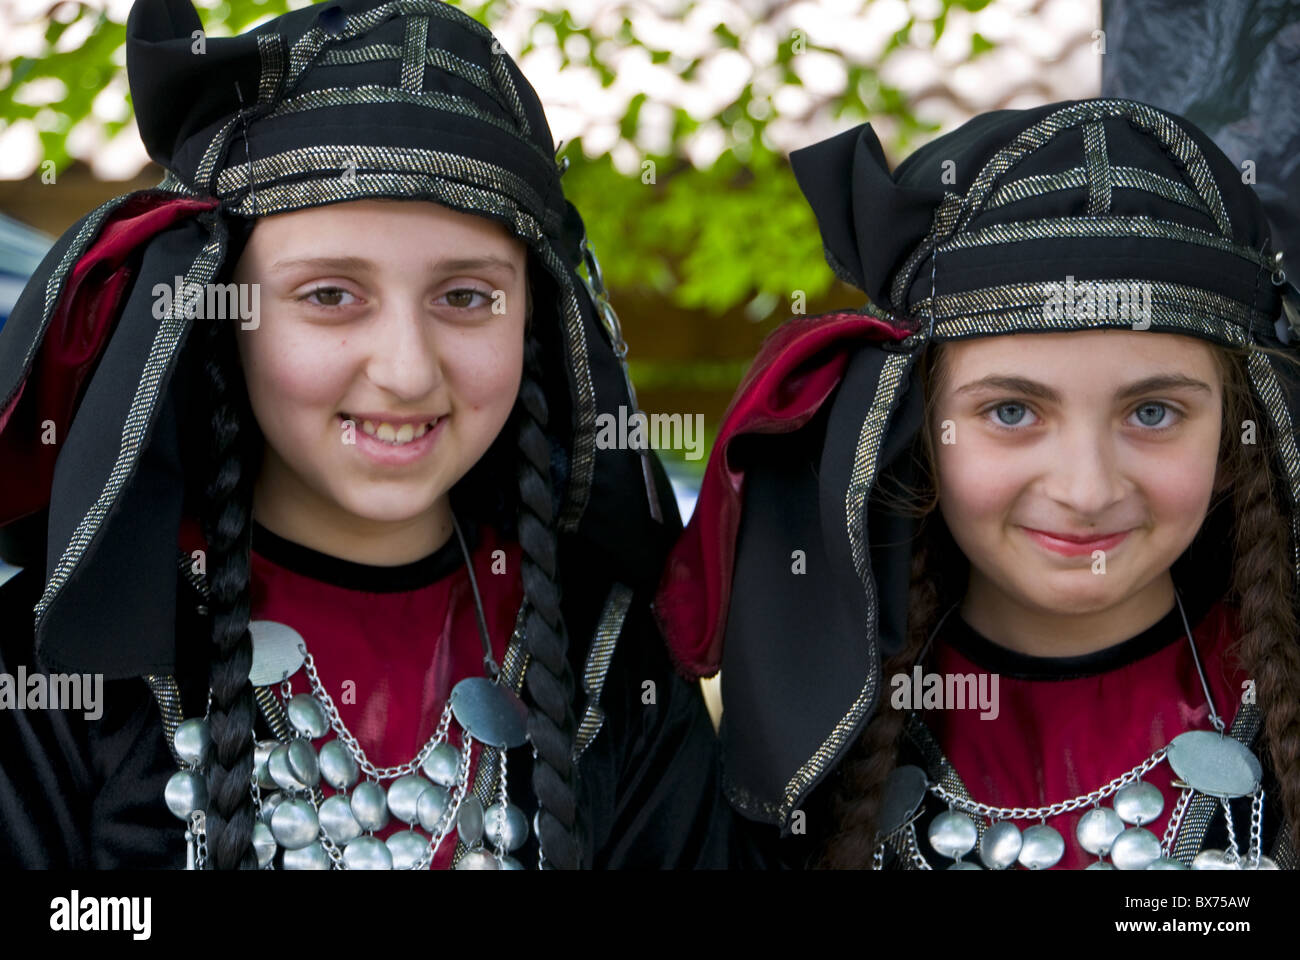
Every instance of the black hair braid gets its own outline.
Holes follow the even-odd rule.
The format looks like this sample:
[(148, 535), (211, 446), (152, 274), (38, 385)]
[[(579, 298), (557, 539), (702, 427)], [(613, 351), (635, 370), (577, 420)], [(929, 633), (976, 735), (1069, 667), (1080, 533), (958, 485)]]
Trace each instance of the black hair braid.
[(574, 677), (568, 658), (568, 638), (560, 606), (561, 592), (557, 577), (557, 545), (550, 470), (551, 446), (545, 432), (549, 411), (541, 385), (540, 347), (531, 333), (526, 336), (523, 377), (519, 393), (518, 446), (521, 455), (518, 470), (519, 493), (518, 534), (522, 552), (521, 573), (528, 610), (525, 626), (526, 647), (532, 662), (526, 676), (531, 702), (527, 728), (535, 756), (531, 783), (538, 802), (538, 831), (547, 866), (575, 870), (582, 865), (578, 838), (577, 771), (572, 758), (576, 727), (573, 709)]
[(203, 527), (208, 548), (207, 569), (213, 646), (211, 668), (212, 700), (209, 721), (212, 741), (207, 774), (209, 798), (206, 820), (210, 861), (215, 869), (255, 869), (256, 860), (251, 843), (254, 821), (250, 784), (254, 761), (253, 730), (255, 703), (249, 675), (252, 659), (252, 640), (248, 629), (250, 606), (251, 491), (257, 465), (249, 455), (248, 418), (243, 416), (239, 398), (243, 395), (243, 384), (229, 381), (242, 379), (230, 332), (220, 321), (207, 323), (205, 372), (211, 395), (211, 477), (204, 499)]

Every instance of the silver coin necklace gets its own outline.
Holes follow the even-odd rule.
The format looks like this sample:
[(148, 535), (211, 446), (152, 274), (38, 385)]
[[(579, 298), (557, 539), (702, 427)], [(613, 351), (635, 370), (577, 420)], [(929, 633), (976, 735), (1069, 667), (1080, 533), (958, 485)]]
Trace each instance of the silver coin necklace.
[[(527, 743), (527, 708), (504, 679), (493, 657), (481, 596), (464, 536), (454, 512), (451, 518), (472, 589), (486, 675), (463, 679), (454, 686), (433, 735), (407, 764), (377, 768), (342, 721), (301, 635), (289, 625), (269, 620), (249, 621), (254, 653), (249, 675), (257, 700), (277, 739), (254, 741), (255, 763), (249, 787), (256, 813), (252, 841), (259, 867), (272, 870), (278, 853), (284, 869), (427, 869), (453, 828), (466, 849), (455, 869), (523, 869), (511, 854), (526, 842), (531, 831), (523, 811), (509, 800), (505, 751)], [(207, 858), (204, 810), (208, 802), (205, 772), (211, 741), (207, 716), (180, 722), (172, 741), (183, 766), (165, 785), (165, 802), (173, 814), (186, 823), (187, 869), (205, 869)], [(472, 743), (494, 748), (498, 765), (495, 796), (487, 808), (470, 790)], [(288, 678), (304, 668), (311, 692), (294, 693)], [(395, 819), (407, 825), (384, 840), (373, 835)], [(460, 728), (459, 749), (449, 740), (453, 721)], [(320, 789), (323, 782), (336, 791), (326, 799)]]
[[(878, 838), (899, 836), (910, 861), (920, 869), (931, 869), (918, 845), (914, 824), (927, 791), (949, 806), (931, 821), (927, 840), (934, 851), (955, 861), (948, 870), (1009, 869), (1017, 864), (1032, 871), (1057, 865), (1066, 851), (1061, 833), (1046, 823), (1048, 818), (1089, 807), (1076, 826), (1076, 841), (1082, 849), (1098, 858), (1088, 870), (1188, 869), (1188, 865), (1172, 856), (1174, 838), (1191, 797), (1196, 792), (1217, 798), (1226, 818), (1229, 850), (1204, 850), (1193, 859), (1190, 869), (1278, 869), (1275, 863), (1261, 852), (1263, 796), (1261, 764), (1247, 746), (1226, 734), (1226, 726), (1216, 710), (1180, 596), (1175, 589), (1175, 597), (1215, 730), (1184, 732), (1130, 770), (1090, 793), (1041, 807), (994, 807), (957, 794), (940, 783), (931, 783), (923, 770), (907, 764), (892, 772), (885, 787)], [(1166, 759), (1176, 776), (1180, 793), (1162, 840), (1144, 826), (1157, 820), (1165, 806), (1162, 792), (1142, 778)], [(1228, 800), (1247, 796), (1252, 798), (1250, 847), (1244, 858), (1239, 851)], [(883, 867), (885, 844), (882, 838), (875, 851), (874, 868)], [(973, 817), (989, 821), (981, 836)], [(979, 863), (963, 859), (978, 847)], [(1039, 821), (1022, 831), (1014, 821)], [(1109, 808), (1100, 804), (1114, 797)], [(931, 635), (936, 635), (946, 613)]]

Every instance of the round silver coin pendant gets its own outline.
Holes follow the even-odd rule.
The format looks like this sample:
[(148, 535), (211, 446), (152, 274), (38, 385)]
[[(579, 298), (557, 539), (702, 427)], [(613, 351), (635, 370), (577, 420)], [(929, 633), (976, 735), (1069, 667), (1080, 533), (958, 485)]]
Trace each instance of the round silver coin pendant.
[(273, 780), (281, 789), (292, 792), (304, 790), (306, 785), (295, 776), (289, 763), (288, 754), (288, 745), (280, 744), (272, 750), (268, 758), (268, 769)]
[(979, 865), (969, 861), (960, 860), (954, 863), (947, 868), (950, 870), (982, 870), (983, 868)]
[(301, 692), (291, 697), (287, 705), (287, 712), (290, 722), (300, 735), (309, 739), (321, 738), (330, 729), (324, 708), (314, 696)]
[(421, 770), (429, 780), (444, 787), (451, 787), (456, 781), (460, 758), (459, 752), (449, 744), (444, 742), (436, 746), (427, 756), (421, 766)]
[(314, 842), (296, 850), (286, 850), (283, 859), (284, 870), (331, 870), (331, 860), (323, 846), (318, 842)]
[(1043, 824), (1038, 824), (1028, 828), (1023, 832), (1022, 847), (1018, 860), (1026, 868), (1033, 870), (1050, 868), (1059, 862), (1065, 852), (1065, 844), (1062, 835), (1053, 827)]
[(286, 795), (281, 792), (277, 791), (272, 793), (264, 795), (261, 800), (261, 809), (259, 818), (269, 827), (273, 815), (276, 808), (286, 799)]
[(1088, 811), (1079, 819), (1076, 829), (1076, 837), (1081, 847), (1090, 854), (1101, 856), (1107, 856), (1115, 839), (1125, 828), (1124, 822), (1112, 808), (1098, 807)]
[(256, 742), (254, 751), (255, 765), (255, 771), (259, 788), (266, 790), (276, 789), (277, 785), (271, 775), (268, 767), (268, 763), (271, 752), (280, 744), (275, 740), (265, 740)]
[(371, 831), (382, 829), (389, 821), (386, 794), (380, 785), (371, 781), (366, 781), (357, 786), (351, 795), (351, 810), (362, 830)]
[(319, 809), (319, 819), (322, 830), (336, 845), (345, 845), (362, 834), (362, 829), (352, 812), (347, 796), (336, 794), (324, 800)]
[(485, 744), (500, 748), (515, 748), (527, 742), (527, 707), (512, 690), (484, 677), (472, 677), (461, 681), (453, 689), (450, 699), (453, 714), (460, 725), (475, 739)]
[(450, 798), (448, 791), (442, 786), (434, 785), (420, 794), (417, 805), (417, 817), (421, 827), (431, 834), (436, 833), (448, 807)]
[(307, 787), (312, 788), (318, 785), (320, 781), (320, 769), (317, 756), (309, 741), (305, 739), (299, 738), (292, 741), (287, 747), (287, 762), (293, 776)]
[(470, 795), (465, 798), (461, 805), (457, 819), (457, 830), (459, 839), (467, 846), (472, 846), (482, 838), (484, 826), (484, 812), (482, 804), (477, 797)]
[(1110, 855), (1115, 867), (1120, 870), (1144, 870), (1161, 857), (1160, 840), (1150, 831), (1138, 825), (1124, 830), (1113, 842)]
[(1124, 822), (1138, 826), (1152, 822), (1159, 816), (1164, 806), (1164, 798), (1159, 789), (1152, 784), (1140, 780), (1119, 790), (1114, 797), (1114, 811)]
[(315, 841), (319, 832), (319, 823), (316, 811), (310, 804), (302, 800), (289, 800), (280, 804), (273, 814), (270, 825), (272, 833), (278, 843), (288, 850), (300, 849)]
[(1164, 857), (1162, 856), (1148, 865), (1147, 870), (1188, 870), (1188, 866), (1175, 859)]
[(414, 824), (418, 818), (418, 803), (421, 795), (435, 785), (419, 775), (408, 775), (399, 778), (390, 785), (387, 795), (388, 806), (393, 816), (407, 824)]
[(417, 864), (424, 855), (428, 847), (427, 839), (412, 831), (407, 830), (394, 833), (385, 841), (392, 857), (393, 868), (397, 870), (410, 870)]
[(206, 758), (211, 742), (209, 727), (207, 722), (200, 718), (193, 718), (184, 721), (178, 725), (173, 739), (173, 743), (177, 753), (184, 761), (194, 766), (201, 766)]
[(1233, 738), (1213, 731), (1190, 731), (1173, 739), (1166, 754), (1171, 767), (1182, 781), (1201, 792), (1218, 798), (1229, 799), (1252, 794), (1262, 775), (1262, 768), (1257, 758), (1248, 748)]
[(385, 842), (371, 836), (362, 836), (350, 842), (344, 850), (344, 861), (346, 868), (354, 870), (393, 870), (393, 861), (392, 854)]
[(1005, 869), (1016, 863), (1022, 849), (1023, 839), (1020, 830), (1011, 821), (1000, 821), (986, 828), (980, 841), (980, 860), (988, 869)]
[(465, 854), (455, 866), (455, 870), (498, 870), (500, 866), (493, 855), (483, 850), (471, 850)]
[(358, 781), (360, 772), (357, 764), (342, 742), (336, 739), (324, 743), (319, 751), (318, 762), (322, 778), (332, 787), (337, 790), (348, 790)]
[(1229, 862), (1226, 851), (1214, 849), (1207, 849), (1196, 855), (1192, 862), (1191, 869), (1196, 870), (1234, 870), (1239, 869), (1238, 862)]
[(179, 771), (171, 775), (165, 787), (164, 798), (167, 806), (172, 813), (181, 820), (187, 820), (193, 811), (206, 809), (208, 798), (206, 782), (202, 776), (191, 771)]
[(488, 842), (495, 847), (498, 843), (508, 851), (514, 851), (524, 844), (528, 835), (528, 826), (526, 818), (522, 810), (513, 804), (508, 804), (504, 809), (498, 801), (484, 810), (484, 829)]
[(1089, 865), (1085, 870), (1114, 870), (1115, 868), (1113, 864), (1103, 861), (1099, 861)]
[(928, 838), (931, 845), (939, 854), (955, 859), (964, 855), (974, 849), (978, 838), (977, 828), (972, 820), (963, 813), (951, 810), (940, 814), (932, 820), (928, 830)]
[(257, 688), (281, 683), (302, 668), (305, 658), (298, 645), (305, 647), (305, 642), (297, 631), (285, 624), (266, 620), (255, 620), (248, 623), (253, 645), (253, 655), (249, 675), (250, 683)]
[(255, 823), (252, 836), (252, 841), (259, 868), (265, 868), (273, 859), (278, 846), (268, 826), (260, 821)]

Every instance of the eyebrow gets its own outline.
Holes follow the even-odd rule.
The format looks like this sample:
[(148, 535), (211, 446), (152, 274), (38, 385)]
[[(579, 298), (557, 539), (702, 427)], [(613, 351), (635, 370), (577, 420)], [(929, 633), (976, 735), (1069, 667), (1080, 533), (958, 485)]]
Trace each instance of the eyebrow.
[[(347, 256), (337, 257), (317, 257), (291, 258), (278, 261), (271, 265), (270, 272), (283, 272), (294, 268), (308, 266), (317, 268), (347, 272), (374, 272), (376, 263), (363, 257)], [(509, 260), (494, 256), (482, 256), (480, 257), (465, 257), (438, 261), (432, 264), (435, 269), (445, 272), (458, 272), (489, 268), (499, 268), (507, 270), (513, 275), (517, 272), (515, 265)]]
[[(1061, 396), (1056, 390), (1045, 384), (1024, 377), (994, 374), (966, 384), (953, 392), (959, 394), (996, 390), (1021, 394), (1055, 404), (1061, 404)], [(1126, 399), (1138, 395), (1171, 390), (1194, 390), (1212, 394), (1212, 388), (1203, 381), (1181, 374), (1163, 374), (1150, 376), (1126, 385), (1116, 391), (1116, 399)]]

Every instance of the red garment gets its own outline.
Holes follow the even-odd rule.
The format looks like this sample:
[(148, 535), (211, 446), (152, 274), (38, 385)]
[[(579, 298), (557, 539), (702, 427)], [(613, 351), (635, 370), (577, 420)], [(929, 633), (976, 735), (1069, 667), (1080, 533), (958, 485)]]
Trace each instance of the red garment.
[[(485, 675), (473, 595), (455, 536), (429, 558), (394, 567), (353, 564), (285, 540), (255, 524), (252, 550), (251, 617), (288, 623), (303, 636), (321, 681), (344, 722), (375, 767), (397, 766), (411, 760), (435, 730), (453, 685), (461, 679)], [(501, 665), (522, 597), (519, 545), (502, 543), (489, 525), (479, 528), (472, 554), (495, 660)], [(454, 829), (442, 843), (433, 867), (448, 868), (456, 841)], [(304, 668), (290, 678), (294, 694), (312, 691)], [(194, 549), (195, 526), (188, 523), (181, 533), (188, 549)], [(493, 551), (504, 550), (504, 574), (493, 572)], [(395, 821), (375, 835), (383, 839), (406, 825)], [(480, 745), (472, 747), (471, 786), (477, 771)], [(452, 721), (450, 741), (459, 748), (458, 726)], [(347, 682), (353, 683), (354, 696), (344, 697)], [(326, 797), (334, 792), (322, 782)]]
[[(978, 709), (922, 710), (921, 715), (974, 800), (997, 806), (1041, 807), (1088, 793), (1132, 769), (1182, 732), (1213, 729), (1203, 689), (1177, 608), (1144, 633), (1098, 654), (1066, 659), (1031, 657), (997, 648), (953, 613), (938, 642), (934, 664), (925, 669), (944, 675), (998, 671), (998, 716), (982, 720)], [(1217, 712), (1230, 729), (1240, 705), (1246, 676), (1226, 649), (1239, 634), (1238, 612), (1230, 605), (1219, 601), (1192, 629)], [(1097, 859), (1078, 847), (1075, 830), (1084, 809), (1047, 820), (1067, 841), (1058, 869), (1082, 869)], [(1161, 839), (1180, 792), (1170, 785), (1175, 775), (1165, 759), (1143, 778), (1161, 790), (1166, 802), (1156, 822), (1143, 825)], [(1007, 668), (1022, 669), (1019, 677), (1008, 675)], [(1017, 821), (1022, 831), (1035, 822)], [(1113, 795), (1102, 804), (1113, 805)]]

